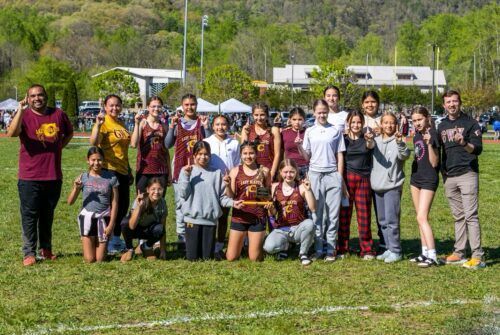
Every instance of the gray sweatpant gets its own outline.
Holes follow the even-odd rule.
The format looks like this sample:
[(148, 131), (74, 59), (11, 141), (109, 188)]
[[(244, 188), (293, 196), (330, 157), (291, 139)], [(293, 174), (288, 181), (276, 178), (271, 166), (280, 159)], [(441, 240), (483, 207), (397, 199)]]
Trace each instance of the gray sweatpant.
[(267, 253), (272, 254), (288, 250), (290, 242), (296, 243), (300, 243), (300, 254), (307, 254), (309, 249), (313, 243), (314, 239), (314, 225), (312, 219), (306, 219), (296, 226), (290, 227), (287, 229), (278, 228), (273, 230), (266, 238), (263, 248)]
[(383, 192), (374, 192), (376, 200), (377, 214), (386, 245), (387, 250), (389, 250), (394, 253), (401, 254), (402, 252), (400, 237), (400, 208), (402, 191), (402, 187)]
[(185, 235), (185, 225), (183, 217), (183, 215), (180, 209), (181, 207), (181, 200), (179, 196), (178, 197), (179, 191), (179, 187), (178, 183), (173, 183), (174, 191), (175, 210), (176, 216), (176, 233), (178, 234)]
[(327, 246), (327, 255), (333, 255), (335, 251), (339, 224), (339, 216), (341, 204), (342, 183), (343, 181), (342, 176), (337, 171), (325, 173), (309, 170), (309, 176), (313, 193), (316, 199), (316, 211), (317, 219), (315, 223), (315, 247), (316, 253), (323, 254), (323, 245), (325, 241)]
[(472, 257), (482, 259), (484, 253), (481, 247), (481, 234), (478, 216), (478, 202), (479, 182), (477, 173), (472, 171), (463, 175), (454, 177), (447, 177), (444, 184), (445, 192), (447, 198), (455, 221), (455, 236), (454, 253), (465, 258), (467, 242), (468, 239), (472, 252)]

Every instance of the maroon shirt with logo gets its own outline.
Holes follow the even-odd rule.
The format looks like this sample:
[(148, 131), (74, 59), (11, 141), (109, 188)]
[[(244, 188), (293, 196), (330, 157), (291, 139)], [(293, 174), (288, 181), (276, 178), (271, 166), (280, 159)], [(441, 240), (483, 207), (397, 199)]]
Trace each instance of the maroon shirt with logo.
[(66, 114), (60, 109), (47, 107), (46, 114), (42, 115), (35, 114), (32, 110), (28, 108), (23, 115), (21, 128), (20, 139), (21, 144), (19, 156), (19, 168), (18, 179), (23, 180), (49, 181), (62, 179), (61, 160), (63, 144), (64, 138), (73, 132), (73, 127)]

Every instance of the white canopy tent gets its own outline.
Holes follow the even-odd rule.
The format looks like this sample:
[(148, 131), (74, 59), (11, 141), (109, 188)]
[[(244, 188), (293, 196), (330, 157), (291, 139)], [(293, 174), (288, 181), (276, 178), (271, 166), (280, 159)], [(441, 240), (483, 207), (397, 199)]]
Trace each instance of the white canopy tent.
[(232, 98), (228, 100), (223, 102), (218, 105), (219, 108), (221, 113), (251, 113), (251, 106), (249, 106), (243, 103), (236, 99)]
[(14, 99), (10, 98), (6, 100), (1, 102), (0, 103), (0, 110), (16, 110), (19, 103)]
[[(211, 103), (201, 98), (197, 98), (198, 105), (197, 106), (197, 112), (208, 113), (213, 112), (217, 112), (219, 111), (218, 106)], [(182, 106), (178, 106), (176, 110), (182, 110)]]

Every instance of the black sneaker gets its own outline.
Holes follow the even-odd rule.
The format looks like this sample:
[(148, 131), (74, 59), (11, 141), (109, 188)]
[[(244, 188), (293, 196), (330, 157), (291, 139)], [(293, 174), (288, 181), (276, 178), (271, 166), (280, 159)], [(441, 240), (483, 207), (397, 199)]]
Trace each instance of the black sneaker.
[(439, 264), (434, 260), (430, 258), (426, 258), (424, 261), (420, 262), (417, 263), (418, 267), (425, 268), (431, 267), (434, 266), (438, 266)]
[(285, 252), (279, 252), (276, 256), (276, 260), (279, 261), (283, 261), (287, 259), (288, 258), (288, 254)]
[(427, 258), (427, 257), (423, 255), (420, 255), (416, 257), (410, 259), (409, 261), (413, 263), (419, 263), (424, 262)]

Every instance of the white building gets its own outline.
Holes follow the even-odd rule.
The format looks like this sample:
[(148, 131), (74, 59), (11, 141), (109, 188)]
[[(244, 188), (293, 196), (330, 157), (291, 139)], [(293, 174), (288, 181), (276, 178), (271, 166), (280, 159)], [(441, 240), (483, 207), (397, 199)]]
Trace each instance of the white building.
[(134, 68), (125, 67), (116, 67), (93, 76), (96, 77), (110, 71), (117, 70), (124, 71), (131, 75), (138, 84), (140, 93), (140, 97), (143, 102), (144, 107), (147, 99), (152, 96), (157, 95), (165, 88), (167, 84), (174, 82), (180, 82), (182, 78), (182, 70), (164, 69)]
[[(354, 75), (357, 80), (357, 84), (362, 86), (379, 88), (383, 86), (417, 86), (423, 92), (428, 92), (432, 86), (432, 71), (430, 67), (402, 66), (376, 66), (352, 65), (347, 67)], [(284, 68), (273, 68), (273, 84), (278, 85), (292, 85), (292, 77), (293, 79), (293, 88), (308, 89), (312, 79), (311, 75), (314, 69), (319, 69), (319, 65), (294, 65), (286, 64)], [(443, 70), (435, 70), (435, 85), (439, 92), (443, 92), (446, 85), (445, 75)]]

